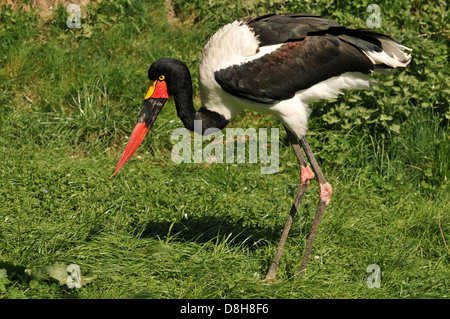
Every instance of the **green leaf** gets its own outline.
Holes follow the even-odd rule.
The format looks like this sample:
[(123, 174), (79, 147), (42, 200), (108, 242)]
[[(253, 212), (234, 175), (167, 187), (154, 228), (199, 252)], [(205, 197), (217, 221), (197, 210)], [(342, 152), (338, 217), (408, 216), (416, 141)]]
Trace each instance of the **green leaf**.
[(51, 277), (56, 280), (61, 284), (65, 284), (67, 280), (68, 275), (67, 272), (67, 265), (64, 263), (59, 263), (58, 262), (44, 268), (45, 272)]
[(390, 130), (396, 132), (396, 133), (400, 133), (400, 125), (398, 124), (393, 124), (389, 126)]
[(390, 121), (394, 118), (393, 117), (389, 115), (381, 114), (379, 119), (382, 121)]
[(35, 279), (31, 279), (33, 280), (30, 280), (29, 285), (31, 289), (34, 289), (38, 287), (39, 283), (39, 281)]

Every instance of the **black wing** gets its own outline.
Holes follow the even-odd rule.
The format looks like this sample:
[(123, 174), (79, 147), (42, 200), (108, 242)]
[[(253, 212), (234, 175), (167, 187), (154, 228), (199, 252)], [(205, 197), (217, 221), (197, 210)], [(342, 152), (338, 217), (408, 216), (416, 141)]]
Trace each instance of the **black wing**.
[(251, 19), (244, 20), (252, 29), (254, 31), (260, 42), (260, 46), (284, 43), (290, 41), (303, 40), (309, 33), (327, 30), (332, 26), (339, 26), (334, 20), (324, 19), (318, 16), (302, 13), (293, 14), (279, 15), (271, 14)]
[(382, 51), (381, 44), (377, 37), (384, 36), (372, 30), (360, 29), (352, 29), (340, 26), (334, 21), (307, 14), (290, 14), (286, 15), (270, 15), (244, 20), (255, 33), (260, 42), (260, 46), (279, 44), (284, 44), (275, 51), (259, 58), (239, 65), (235, 65), (215, 72), (215, 79), (224, 90), (233, 95), (264, 103), (272, 103), (291, 98), (299, 91), (310, 87), (329, 78), (340, 75), (346, 72), (359, 72), (367, 74), (374, 70), (375, 66), (371, 61), (361, 50)]

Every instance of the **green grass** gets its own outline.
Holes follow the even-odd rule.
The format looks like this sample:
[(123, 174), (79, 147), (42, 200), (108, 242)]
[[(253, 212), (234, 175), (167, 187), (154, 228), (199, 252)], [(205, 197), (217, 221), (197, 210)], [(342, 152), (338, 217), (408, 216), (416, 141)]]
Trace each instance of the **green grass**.
[[(224, 1), (175, 1), (176, 23), (168, 23), (165, 1), (104, 1), (83, 8), (82, 29), (67, 29), (65, 8), (59, 6), (50, 20), (43, 20), (34, 12), (1, 6), (0, 19), (0, 298), (450, 298), (450, 197), (448, 186), (450, 154), (448, 88), (448, 8), (443, 0), (434, 5), (419, 1), (402, 1), (391, 4), (381, 3), (382, 31), (391, 34), (413, 49), (412, 67), (392, 75), (376, 74), (379, 85), (372, 91), (350, 92), (334, 101), (314, 103), (308, 139), (335, 193), (320, 225), (304, 279), (292, 280), (297, 274), (318, 199), (318, 184), (312, 181), (296, 217), (279, 268), (277, 282), (269, 284), (263, 280), (271, 262), (299, 182), (299, 168), (280, 123), (268, 116), (245, 111), (234, 120), (232, 127), (280, 127), (280, 171), (273, 175), (260, 175), (260, 164), (174, 164), (170, 158), (172, 130), (182, 126), (171, 100), (162, 111), (145, 142), (115, 179), (109, 180), (135, 122), (148, 84), (147, 69), (152, 62), (161, 57), (176, 57), (186, 62), (193, 73), (194, 89), (198, 96), (197, 62), (207, 38), (222, 25), (237, 18), (271, 12), (313, 12), (354, 27), (365, 27), (367, 1), (358, 4), (263, 1), (237, 1), (232, 5)], [(82, 278), (90, 279), (79, 289), (71, 289), (42, 273), (43, 267), (61, 264), (79, 264)], [(375, 263), (382, 271), (381, 288), (368, 289), (366, 268)]]

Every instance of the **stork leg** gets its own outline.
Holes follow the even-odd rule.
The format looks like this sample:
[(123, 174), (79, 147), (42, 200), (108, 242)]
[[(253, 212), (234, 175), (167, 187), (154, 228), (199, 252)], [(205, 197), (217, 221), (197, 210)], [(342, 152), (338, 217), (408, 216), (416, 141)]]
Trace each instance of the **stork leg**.
[(332, 189), (331, 185), (327, 182), (317, 162), (305, 137), (300, 138), (300, 142), (311, 165), (317, 177), (320, 187), (320, 200), (314, 220), (312, 226), (301, 264), (299, 272), (300, 276), (304, 274), (309, 257), (318, 228), (320, 222), (324, 212), (330, 201), (332, 193)]
[[(266, 279), (271, 280), (275, 279), (277, 269), (287, 237), (300, 202), (301, 201), (310, 181), (314, 178), (314, 174), (308, 166), (305, 158), (302, 153), (296, 136), (286, 128), (285, 128), (301, 169), (301, 183), (295, 198), (278, 246), (275, 255), (274, 259), (266, 276)], [(300, 142), (311, 165), (318, 179), (320, 186), (320, 201), (313, 223), (311, 231), (300, 267), (300, 275), (304, 274), (318, 227), (326, 206), (328, 206), (332, 192), (332, 187), (326, 180), (317, 162), (305, 137), (301, 137)]]
[(293, 222), (294, 217), (297, 211), (300, 201), (301, 201), (310, 181), (314, 178), (314, 174), (308, 166), (305, 158), (298, 143), (297, 137), (289, 130), (285, 128), (294, 152), (296, 156), (301, 169), (301, 182), (299, 187), (295, 198), (293, 203), (284, 229), (279, 243), (276, 251), (274, 259), (268, 272), (265, 279), (271, 280), (275, 279), (277, 269), (287, 237)]

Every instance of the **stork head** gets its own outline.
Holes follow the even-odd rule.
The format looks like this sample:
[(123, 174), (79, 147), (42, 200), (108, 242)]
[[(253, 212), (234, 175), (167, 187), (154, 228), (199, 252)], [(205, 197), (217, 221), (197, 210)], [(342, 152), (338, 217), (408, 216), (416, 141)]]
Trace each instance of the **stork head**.
[(186, 68), (189, 75), (189, 82), (190, 78), (189, 70), (183, 62), (173, 59), (165, 58), (155, 62), (149, 67), (148, 75), (150, 82), (149, 88), (144, 98), (144, 103), (137, 121), (128, 143), (124, 150), (115, 170), (111, 178), (121, 169), (137, 149), (142, 142), (149, 131), (161, 110), (171, 95), (176, 95), (183, 90), (183, 83), (186, 82)]

